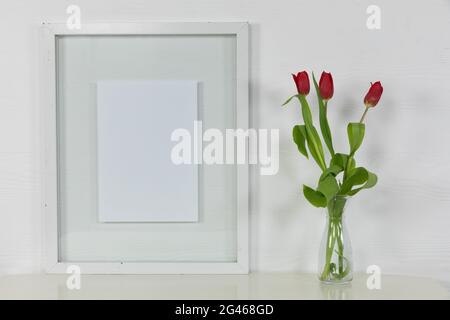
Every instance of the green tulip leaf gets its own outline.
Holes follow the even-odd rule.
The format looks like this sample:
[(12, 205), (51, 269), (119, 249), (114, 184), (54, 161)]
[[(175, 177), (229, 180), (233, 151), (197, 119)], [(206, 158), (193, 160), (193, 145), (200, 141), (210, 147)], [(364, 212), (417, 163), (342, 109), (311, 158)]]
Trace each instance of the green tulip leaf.
[(333, 175), (331, 176), (336, 177), (339, 173), (343, 171), (343, 169), (339, 166), (335, 165), (331, 165), (330, 167), (325, 170), (322, 174), (320, 178), (320, 180), (324, 179), (329, 175)]
[(364, 189), (368, 189), (374, 187), (376, 184), (378, 179), (377, 178), (376, 174), (369, 172), (368, 173), (368, 178), (366, 182), (363, 186), (352, 190), (348, 192), (348, 195), (352, 196), (356, 194), (360, 191)]
[(305, 185), (303, 185), (303, 193), (305, 197), (313, 206), (318, 207), (326, 207), (327, 203), (326, 197), (320, 192), (313, 189)]
[(366, 169), (362, 167), (358, 167), (350, 171), (349, 175), (348, 175), (347, 179), (344, 180), (340, 190), (339, 193), (340, 194), (344, 195), (349, 193), (354, 186), (362, 185), (362, 184), (366, 183), (369, 177), (369, 173)]
[(333, 147), (331, 130), (330, 129), (327, 117), (327, 106), (324, 102), (320, 94), (320, 92), (319, 87), (315, 78), (315, 77), (313, 72), (313, 80), (318, 100), (319, 108), (319, 119), (321, 132), (326, 145), (332, 157), (335, 153)]
[(294, 95), (288, 98), (282, 105), (283, 106), (287, 105), (292, 99), (298, 96), (298, 94), (297, 94), (295, 95)]
[(306, 138), (310, 152), (313, 157), (319, 166), (323, 171), (326, 169), (325, 159), (322, 144), (319, 136), (313, 124), (311, 112), (309, 105), (304, 95), (298, 95), (299, 100), (301, 104), (302, 110), (302, 115), (305, 123), (306, 131)]
[[(348, 161), (348, 155), (340, 153), (336, 153), (332, 158), (330, 162), (330, 167), (333, 166), (337, 166), (343, 169), (340, 171), (344, 171), (346, 168)], [(356, 164), (354, 159), (352, 158), (350, 161), (349, 171), (355, 168)]]
[(322, 179), (319, 180), (317, 191), (323, 194), (325, 197), (328, 203), (331, 199), (335, 197), (339, 190), (339, 186), (336, 179), (332, 174), (328, 174), (327, 176)]
[(349, 123), (347, 129), (348, 136), (350, 147), (350, 156), (353, 156), (357, 150), (358, 150), (362, 143), (364, 137), (365, 131), (365, 125), (362, 123)]
[(318, 135), (316, 128), (313, 126), (309, 128), (307, 126), (306, 129), (307, 135), (306, 137), (309, 151), (316, 162), (322, 170), (325, 170), (326, 168), (322, 146), (319, 139), (319, 144), (317, 142), (319, 138)]
[(299, 152), (303, 154), (306, 158), (308, 158), (308, 154), (305, 143), (307, 135), (306, 133), (306, 129), (305, 125), (297, 125), (293, 127), (293, 139), (298, 148)]

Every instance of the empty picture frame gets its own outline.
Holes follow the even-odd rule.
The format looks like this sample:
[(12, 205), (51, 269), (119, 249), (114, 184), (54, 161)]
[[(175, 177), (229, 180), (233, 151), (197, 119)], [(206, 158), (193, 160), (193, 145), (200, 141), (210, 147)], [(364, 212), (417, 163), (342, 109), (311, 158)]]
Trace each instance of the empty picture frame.
[[(42, 29), (42, 74), (43, 172), (45, 224), (45, 264), (48, 273), (65, 273), (69, 265), (78, 265), (85, 274), (174, 274), (192, 273), (203, 274), (248, 273), (248, 165), (228, 165), (216, 166), (194, 165), (183, 169), (167, 178), (167, 184), (158, 188), (150, 180), (162, 181), (158, 174), (173, 164), (164, 160), (174, 143), (168, 133), (174, 127), (187, 127), (194, 117), (203, 122), (203, 126), (224, 130), (230, 128), (248, 129), (248, 23), (211, 23), (137, 23), (83, 24), (81, 29), (68, 29), (65, 24), (44, 23)], [(138, 146), (146, 142), (162, 155), (156, 159)], [(158, 112), (158, 102), (165, 95), (171, 96), (171, 102), (159, 102), (164, 111)], [(178, 174), (182, 186), (170, 193)], [(153, 161), (161, 171), (145, 167), (146, 161)], [(180, 102), (184, 116), (172, 116)], [(121, 188), (111, 188), (119, 179), (124, 179)], [(139, 134), (148, 137), (153, 133), (159, 136), (142, 140)], [(132, 100), (128, 110), (122, 102)], [(114, 147), (115, 141), (122, 139), (117, 145), (124, 153)], [(181, 92), (173, 97), (169, 92), (175, 90)], [(188, 190), (180, 196), (173, 196), (184, 189)], [(146, 118), (153, 130), (146, 127)]]

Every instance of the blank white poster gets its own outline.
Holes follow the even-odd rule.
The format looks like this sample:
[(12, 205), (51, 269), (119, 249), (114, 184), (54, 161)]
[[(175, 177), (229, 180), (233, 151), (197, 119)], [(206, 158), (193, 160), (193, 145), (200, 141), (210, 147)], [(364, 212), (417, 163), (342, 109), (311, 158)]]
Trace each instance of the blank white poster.
[(180, 128), (191, 129), (197, 117), (197, 81), (174, 80), (162, 81), (97, 81), (97, 113), (98, 215), (100, 222), (189, 222), (198, 221), (198, 177), (196, 165), (174, 164), (171, 160), (171, 150), (175, 143), (171, 141), (171, 135), (174, 130)]

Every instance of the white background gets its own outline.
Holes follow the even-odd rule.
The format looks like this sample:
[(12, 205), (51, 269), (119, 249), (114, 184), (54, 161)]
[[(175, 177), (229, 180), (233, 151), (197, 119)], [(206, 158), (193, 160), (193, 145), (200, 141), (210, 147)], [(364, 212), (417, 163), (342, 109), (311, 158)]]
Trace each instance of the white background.
[[(346, 152), (345, 122), (358, 119), (362, 111), (362, 99), (370, 81), (381, 80), (386, 90), (379, 106), (370, 112), (367, 119), (367, 137), (356, 161), (379, 174), (379, 184), (374, 190), (362, 192), (350, 204), (348, 214), (356, 270), (364, 271), (368, 265), (378, 264), (383, 272), (430, 276), (450, 283), (450, 152), (448, 142), (450, 138), (450, 89), (450, 2), (446, 0), (427, 1), (349, 0), (344, 1), (202, 0), (192, 1), (184, 0), (60, 1), (2, 0), (0, 6), (0, 195), (0, 273), (41, 272), (42, 230), (40, 169), (39, 92), (38, 26), (41, 21), (65, 22), (67, 5), (75, 3), (81, 6), (83, 21), (250, 21), (251, 50), (250, 65), (251, 87), (251, 126), (259, 128), (281, 128), (280, 170), (277, 176), (259, 176), (259, 168), (252, 168), (251, 187), (251, 270), (256, 271), (315, 271), (318, 246), (324, 223), (323, 213), (307, 204), (300, 194), (301, 183), (314, 184), (319, 173), (316, 167), (299, 156), (290, 138), (291, 128), (299, 117), (299, 108), (293, 105), (283, 109), (278, 105), (295, 90), (289, 73), (306, 68), (320, 73), (322, 69), (332, 71), (335, 81), (335, 96), (329, 105), (332, 129), (338, 137), (336, 148)], [(366, 9), (371, 3), (381, 6), (382, 27), (378, 32), (366, 29)]]

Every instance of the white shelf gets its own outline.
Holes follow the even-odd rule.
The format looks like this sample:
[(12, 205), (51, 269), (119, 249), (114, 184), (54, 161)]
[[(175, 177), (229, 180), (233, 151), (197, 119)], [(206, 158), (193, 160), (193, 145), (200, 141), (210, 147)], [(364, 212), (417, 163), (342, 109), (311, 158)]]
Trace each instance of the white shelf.
[(378, 290), (369, 290), (366, 286), (367, 275), (363, 274), (356, 275), (351, 285), (321, 285), (313, 274), (261, 274), (255, 273), (248, 275), (81, 275), (81, 290), (69, 290), (66, 286), (67, 275), (10, 275), (0, 277), (0, 299), (450, 299), (449, 292), (435, 280), (414, 277), (387, 275), (382, 275), (382, 288)]

